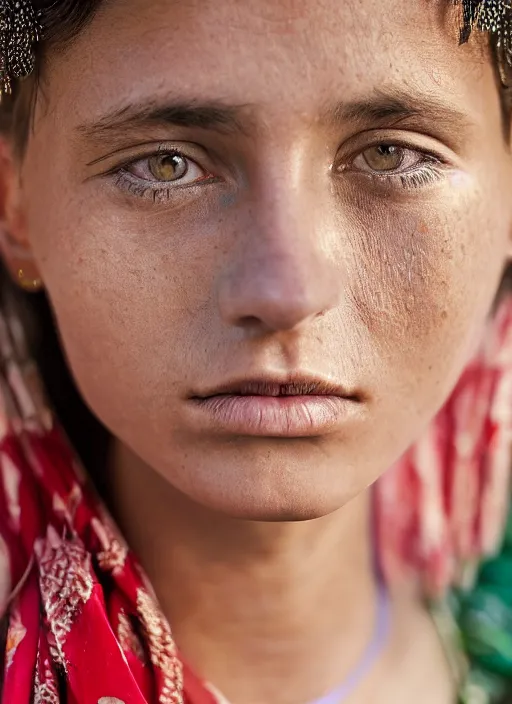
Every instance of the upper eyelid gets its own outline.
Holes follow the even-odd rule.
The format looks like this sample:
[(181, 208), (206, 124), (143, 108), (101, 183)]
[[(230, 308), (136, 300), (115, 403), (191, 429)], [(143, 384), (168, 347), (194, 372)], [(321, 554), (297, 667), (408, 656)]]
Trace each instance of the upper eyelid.
[[(411, 149), (407, 147), (402, 147), (399, 145), (391, 145), (393, 146), (398, 146), (404, 150), (405, 152), (409, 152), (417, 155), (417, 164), (423, 164), (427, 163), (432, 164), (442, 164), (441, 160), (435, 155), (416, 149)], [(365, 149), (364, 151), (358, 153), (353, 161), (364, 154)]]
[(160, 143), (148, 142), (128, 148), (121, 149), (97, 159), (87, 164), (87, 168), (97, 167), (104, 173), (112, 173), (121, 169), (131, 164), (163, 154), (171, 154), (176, 153), (194, 162), (198, 162), (202, 159), (211, 160), (208, 154), (200, 145), (190, 142), (183, 143), (177, 142)]
[[(98, 166), (106, 163), (110, 165), (102, 173), (111, 173), (129, 165), (162, 153), (177, 153), (189, 159), (198, 163), (204, 158), (207, 162), (207, 168), (213, 168), (218, 160), (218, 155), (209, 153), (202, 145), (191, 141), (158, 141), (154, 140), (118, 150), (88, 163), (87, 167)], [(355, 159), (360, 152), (377, 145), (385, 143), (394, 144), (402, 148), (431, 156), (444, 163), (449, 163), (450, 159), (441, 150), (432, 146), (433, 138), (425, 135), (417, 135), (422, 138), (428, 140), (428, 144), (423, 146), (403, 135), (408, 130), (388, 130), (381, 128), (362, 132), (353, 136), (338, 148), (335, 161), (341, 156), (342, 160), (349, 158)], [(223, 164), (223, 169), (228, 165)]]
[(340, 160), (354, 159), (358, 155), (366, 150), (381, 144), (393, 145), (431, 157), (447, 165), (457, 165), (457, 157), (447, 145), (441, 143), (436, 139), (428, 135), (420, 134), (412, 130), (388, 129), (379, 128), (360, 132), (350, 137), (338, 150)]

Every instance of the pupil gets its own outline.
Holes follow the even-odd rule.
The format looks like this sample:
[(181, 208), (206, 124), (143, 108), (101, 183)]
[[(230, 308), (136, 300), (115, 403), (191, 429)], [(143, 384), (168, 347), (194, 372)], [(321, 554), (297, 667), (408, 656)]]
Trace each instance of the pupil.
[(185, 160), (178, 154), (165, 154), (157, 157), (152, 160), (151, 170), (156, 179), (166, 181), (176, 180), (184, 176), (187, 170), (187, 165)]
[(175, 170), (177, 170), (180, 162), (178, 157), (175, 155), (169, 155), (162, 158), (162, 164), (164, 168), (169, 168), (169, 167)]
[(397, 150), (396, 146), (392, 145), (381, 145), (378, 147), (378, 151), (381, 156), (386, 157), (394, 156), (395, 155)]

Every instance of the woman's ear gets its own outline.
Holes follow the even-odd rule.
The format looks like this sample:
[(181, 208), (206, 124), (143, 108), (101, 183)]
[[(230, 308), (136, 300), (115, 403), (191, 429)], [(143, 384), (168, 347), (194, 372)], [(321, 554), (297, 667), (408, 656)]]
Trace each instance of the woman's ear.
[(11, 145), (6, 138), (0, 135), (0, 253), (6, 267), (14, 281), (24, 289), (28, 291), (38, 291), (42, 286), (41, 278), (32, 254), (27, 231), (25, 215), (22, 205), (20, 177), (15, 162)]

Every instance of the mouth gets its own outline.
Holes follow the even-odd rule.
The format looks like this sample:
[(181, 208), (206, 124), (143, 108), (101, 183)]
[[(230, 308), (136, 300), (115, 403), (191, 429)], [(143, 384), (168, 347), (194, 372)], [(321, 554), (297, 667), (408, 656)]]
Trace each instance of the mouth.
[(197, 420), (208, 425), (210, 430), (240, 436), (291, 438), (314, 437), (333, 432), (355, 415), (358, 411), (362, 400), (359, 394), (351, 392), (341, 386), (319, 379), (304, 377), (283, 380), (267, 378), (238, 380), (191, 397), (190, 400), (197, 413)]

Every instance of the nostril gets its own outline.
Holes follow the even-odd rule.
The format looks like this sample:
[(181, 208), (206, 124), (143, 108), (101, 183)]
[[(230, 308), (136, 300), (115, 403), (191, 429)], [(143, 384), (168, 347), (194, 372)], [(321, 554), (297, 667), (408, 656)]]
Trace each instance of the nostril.
[(238, 322), (238, 326), (247, 329), (264, 327), (264, 324), (262, 320), (256, 316), (252, 316), (244, 316), (240, 318)]

